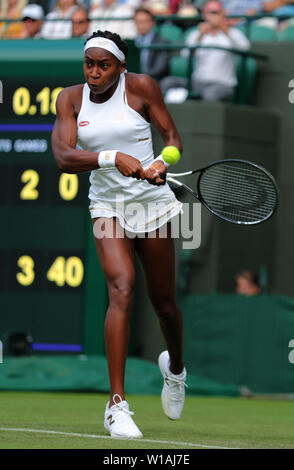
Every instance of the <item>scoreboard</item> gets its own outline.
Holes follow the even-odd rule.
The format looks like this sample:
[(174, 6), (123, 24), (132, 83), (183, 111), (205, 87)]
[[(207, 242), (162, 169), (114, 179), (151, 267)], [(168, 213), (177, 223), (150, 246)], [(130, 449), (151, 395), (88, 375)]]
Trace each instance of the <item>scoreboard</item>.
[[(60, 60), (45, 62), (39, 74), (37, 63), (26, 61), (26, 73), (23, 77), (21, 64), (18, 75), (11, 66), (11, 75), (4, 65), (10, 59), (2, 58), (0, 53), (1, 68), (6, 70), (5, 76), (1, 77), (3, 101), (0, 105), (0, 213), (1, 217), (0, 250), (0, 338), (11, 331), (25, 331), (30, 333), (33, 339), (33, 350), (47, 352), (104, 353), (103, 329), (104, 315), (106, 310), (107, 296), (105, 280), (96, 255), (88, 206), (89, 173), (75, 175), (63, 173), (57, 168), (52, 152), (50, 139), (56, 112), (55, 108), (56, 98), (63, 87), (82, 82), (82, 62), (71, 63), (71, 76), (66, 75), (64, 64), (60, 67)], [(27, 70), (32, 70), (31, 77)], [(77, 70), (73, 77), (72, 70)]]

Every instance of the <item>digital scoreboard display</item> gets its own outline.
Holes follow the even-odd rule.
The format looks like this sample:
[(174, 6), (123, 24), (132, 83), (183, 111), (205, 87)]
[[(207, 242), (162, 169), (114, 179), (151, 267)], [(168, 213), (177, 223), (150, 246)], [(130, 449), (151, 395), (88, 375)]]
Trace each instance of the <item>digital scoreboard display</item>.
[[(0, 207), (1, 220), (0, 273), (0, 337), (11, 331), (25, 331), (32, 334), (34, 351), (85, 352), (85, 336), (90, 328), (88, 312), (105, 303), (106, 289), (98, 267), (90, 267), (99, 264), (93, 248), (88, 201), (89, 174), (63, 174), (56, 166), (51, 147), (51, 132), (54, 124), (56, 99), (62, 88), (73, 84), (72, 80), (64, 80), (41, 77), (38, 81), (35, 75), (32, 79), (16, 77), (2, 81), (3, 91), (3, 101), (0, 105), (1, 114), (0, 125)], [(91, 292), (96, 289), (96, 301), (91, 302)], [(96, 333), (96, 342), (99, 342), (101, 331)], [(89, 281), (90, 271), (97, 277)]]

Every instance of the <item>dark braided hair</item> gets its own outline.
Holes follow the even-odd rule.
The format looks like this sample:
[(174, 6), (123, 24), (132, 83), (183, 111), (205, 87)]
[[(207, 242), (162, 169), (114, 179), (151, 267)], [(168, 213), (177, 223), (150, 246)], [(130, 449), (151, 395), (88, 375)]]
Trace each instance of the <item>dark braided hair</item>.
[(113, 33), (109, 31), (101, 31), (99, 30), (95, 32), (89, 37), (88, 37), (84, 44), (85, 45), (90, 39), (98, 37), (102, 37), (113, 41), (117, 46), (124, 54), (126, 59), (127, 58), (128, 52), (128, 47), (125, 41), (123, 41), (119, 35), (115, 33)]

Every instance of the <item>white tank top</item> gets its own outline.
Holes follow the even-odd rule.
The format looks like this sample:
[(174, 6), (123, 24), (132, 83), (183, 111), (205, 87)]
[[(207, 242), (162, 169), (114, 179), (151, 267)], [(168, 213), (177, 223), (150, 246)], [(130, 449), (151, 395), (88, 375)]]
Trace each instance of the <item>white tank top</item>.
[[(83, 149), (93, 152), (98, 152), (108, 150), (117, 150), (130, 155), (141, 161), (143, 167), (149, 166), (154, 159), (151, 130), (151, 125), (138, 113), (128, 105), (125, 89), (125, 74), (122, 72), (117, 88), (110, 99), (101, 104), (90, 101), (90, 90), (87, 84), (84, 84), (81, 108), (77, 120), (78, 145)], [(115, 204), (120, 200), (126, 202), (136, 202), (146, 204), (150, 202), (162, 202), (166, 208), (162, 212), (168, 211), (172, 214), (179, 213), (181, 205), (168, 185), (160, 186), (154, 186), (147, 182), (124, 176), (115, 167), (92, 170), (90, 177), (90, 188), (89, 192), (90, 208), (96, 207), (92, 217), (107, 216), (106, 203), (111, 205), (115, 214)]]
[(125, 74), (122, 73), (117, 87), (114, 93), (110, 99), (103, 103), (95, 103), (90, 100), (90, 90), (87, 84), (84, 84), (82, 104), (77, 120), (78, 130), (78, 143), (85, 149), (92, 152), (98, 152), (106, 150), (117, 150), (121, 152), (126, 153), (142, 161), (153, 156), (151, 129), (150, 124), (138, 113), (128, 105), (125, 89)]

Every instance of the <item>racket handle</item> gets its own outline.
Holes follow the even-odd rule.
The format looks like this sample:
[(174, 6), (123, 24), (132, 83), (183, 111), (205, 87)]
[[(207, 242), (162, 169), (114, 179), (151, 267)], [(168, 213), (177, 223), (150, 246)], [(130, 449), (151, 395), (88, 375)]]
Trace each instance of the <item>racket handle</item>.
[(181, 181), (178, 181), (167, 174), (166, 177), (166, 181), (171, 182), (175, 184), (180, 187), (183, 186), (183, 183), (179, 182)]

